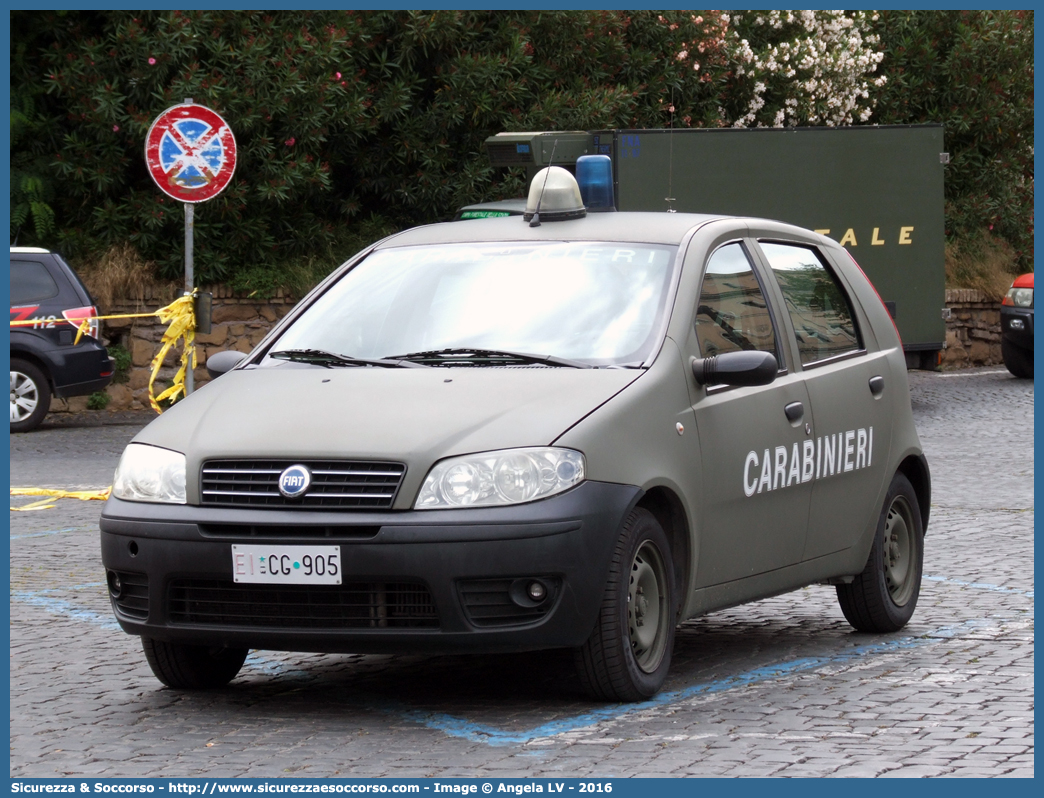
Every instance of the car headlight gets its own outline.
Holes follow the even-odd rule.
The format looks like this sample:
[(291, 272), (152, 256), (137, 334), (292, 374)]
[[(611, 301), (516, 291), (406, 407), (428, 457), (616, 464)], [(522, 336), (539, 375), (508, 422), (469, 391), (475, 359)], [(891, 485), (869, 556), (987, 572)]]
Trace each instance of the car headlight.
[(1008, 291), (1002, 303), (1003, 304), (1026, 308), (1033, 307), (1033, 288), (1018, 288), (1013, 286)]
[(497, 451), (450, 458), (437, 463), (427, 475), (414, 506), (415, 509), (436, 509), (517, 504), (557, 494), (578, 484), (584, 479), (585, 463), (582, 453), (569, 449), (546, 447), (535, 447)]
[(117, 498), (133, 501), (175, 503), (186, 504), (186, 459), (184, 454), (149, 445), (131, 443), (125, 449), (115, 472), (112, 493)]

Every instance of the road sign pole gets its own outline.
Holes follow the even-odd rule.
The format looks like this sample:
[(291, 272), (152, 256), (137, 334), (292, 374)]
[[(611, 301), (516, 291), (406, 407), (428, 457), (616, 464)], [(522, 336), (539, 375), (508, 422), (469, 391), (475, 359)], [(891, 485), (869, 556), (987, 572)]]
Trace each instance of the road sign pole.
[[(194, 204), (186, 202), (184, 206), (185, 212), (185, 289), (190, 295), (194, 287), (194, 250)], [(194, 369), (187, 369), (185, 381), (185, 395), (190, 394), (194, 388)], [(184, 105), (193, 105), (193, 98), (185, 98)]]
[[(186, 98), (182, 104), (167, 109), (154, 120), (146, 136), (145, 147), (146, 164), (152, 177), (161, 191), (184, 205), (185, 219), (185, 289), (190, 295), (194, 288), (193, 242), (194, 238), (194, 205), (213, 198), (227, 186), (233, 176), (236, 160), (236, 143), (231, 130), (223, 118), (211, 109), (194, 103), (192, 98)], [(184, 384), (186, 395), (193, 391), (194, 373), (188, 369)]]
[[(193, 250), (194, 240), (194, 205), (190, 203), (183, 203), (185, 214), (185, 287), (186, 293), (191, 294), (194, 287), (194, 254)], [(193, 369), (187, 369), (185, 381), (185, 391), (186, 395), (190, 394), (194, 387), (194, 378)]]

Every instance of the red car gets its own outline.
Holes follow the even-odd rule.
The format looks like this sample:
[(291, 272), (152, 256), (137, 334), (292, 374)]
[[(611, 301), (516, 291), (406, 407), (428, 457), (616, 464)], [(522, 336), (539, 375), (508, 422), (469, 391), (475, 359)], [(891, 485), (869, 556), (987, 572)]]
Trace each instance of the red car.
[(1002, 354), (1005, 365), (1014, 376), (1027, 379), (1033, 379), (1033, 326), (1034, 308), (1033, 297), (1034, 275), (1030, 273), (1018, 277), (1013, 283), (1003, 300), (1000, 312), (1002, 335)]

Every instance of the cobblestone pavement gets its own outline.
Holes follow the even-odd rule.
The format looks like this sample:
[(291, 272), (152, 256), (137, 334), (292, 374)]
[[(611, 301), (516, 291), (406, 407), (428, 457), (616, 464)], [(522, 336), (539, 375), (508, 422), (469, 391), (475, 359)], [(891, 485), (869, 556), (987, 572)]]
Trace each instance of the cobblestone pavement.
[[(908, 627), (896, 635), (858, 635), (845, 623), (830, 587), (814, 587), (688, 622), (679, 629), (669, 683), (655, 701), (629, 706), (597, 704), (578, 698), (568, 657), (558, 653), (477, 657), (354, 656), (253, 652), (240, 676), (226, 690), (188, 695), (165, 689), (151, 675), (136, 639), (121, 633), (112, 618), (101, 572), (96, 525), (100, 503), (61, 499), (54, 509), (11, 514), (11, 776), (602, 776), (1033, 776), (1033, 385), (993, 368), (952, 374), (911, 373), (914, 412), (933, 473), (933, 505), (926, 545), (925, 579), (917, 612)], [(142, 423), (140, 415), (107, 423), (69, 419), (11, 439), (11, 485), (98, 488), (108, 485), (118, 454)]]

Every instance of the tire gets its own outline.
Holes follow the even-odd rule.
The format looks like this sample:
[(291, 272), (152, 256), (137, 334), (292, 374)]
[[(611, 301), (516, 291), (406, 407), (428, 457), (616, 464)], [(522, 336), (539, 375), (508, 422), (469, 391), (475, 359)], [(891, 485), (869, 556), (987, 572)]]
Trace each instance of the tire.
[(1018, 378), (1029, 379), (1034, 379), (1033, 352), (1020, 347), (1006, 339), (1002, 338), (1001, 347), (1004, 364), (1011, 374)]
[(27, 432), (39, 426), (48, 412), (51, 399), (51, 391), (47, 377), (37, 366), (30, 362), (20, 359), (10, 358), (11, 411), (10, 432)]
[(174, 689), (197, 690), (223, 687), (237, 675), (248, 653), (248, 649), (224, 648), (213, 648), (172, 643), (142, 637), (142, 645), (147, 660), (155, 676), (164, 684)]
[(916, 493), (905, 475), (897, 473), (893, 478), (886, 497), (869, 557), (864, 570), (849, 584), (837, 585), (836, 590), (839, 603), (845, 617), (854, 628), (863, 632), (893, 632), (903, 628), (913, 615), (919, 594), (923, 565), (924, 529)]
[(674, 572), (667, 538), (654, 515), (639, 507), (631, 512), (624, 525), (613, 553), (609, 575), (595, 627), (590, 637), (575, 653), (575, 664), (583, 690), (596, 699), (627, 702), (645, 700), (656, 694), (662, 686), (669, 670), (676, 623)]

